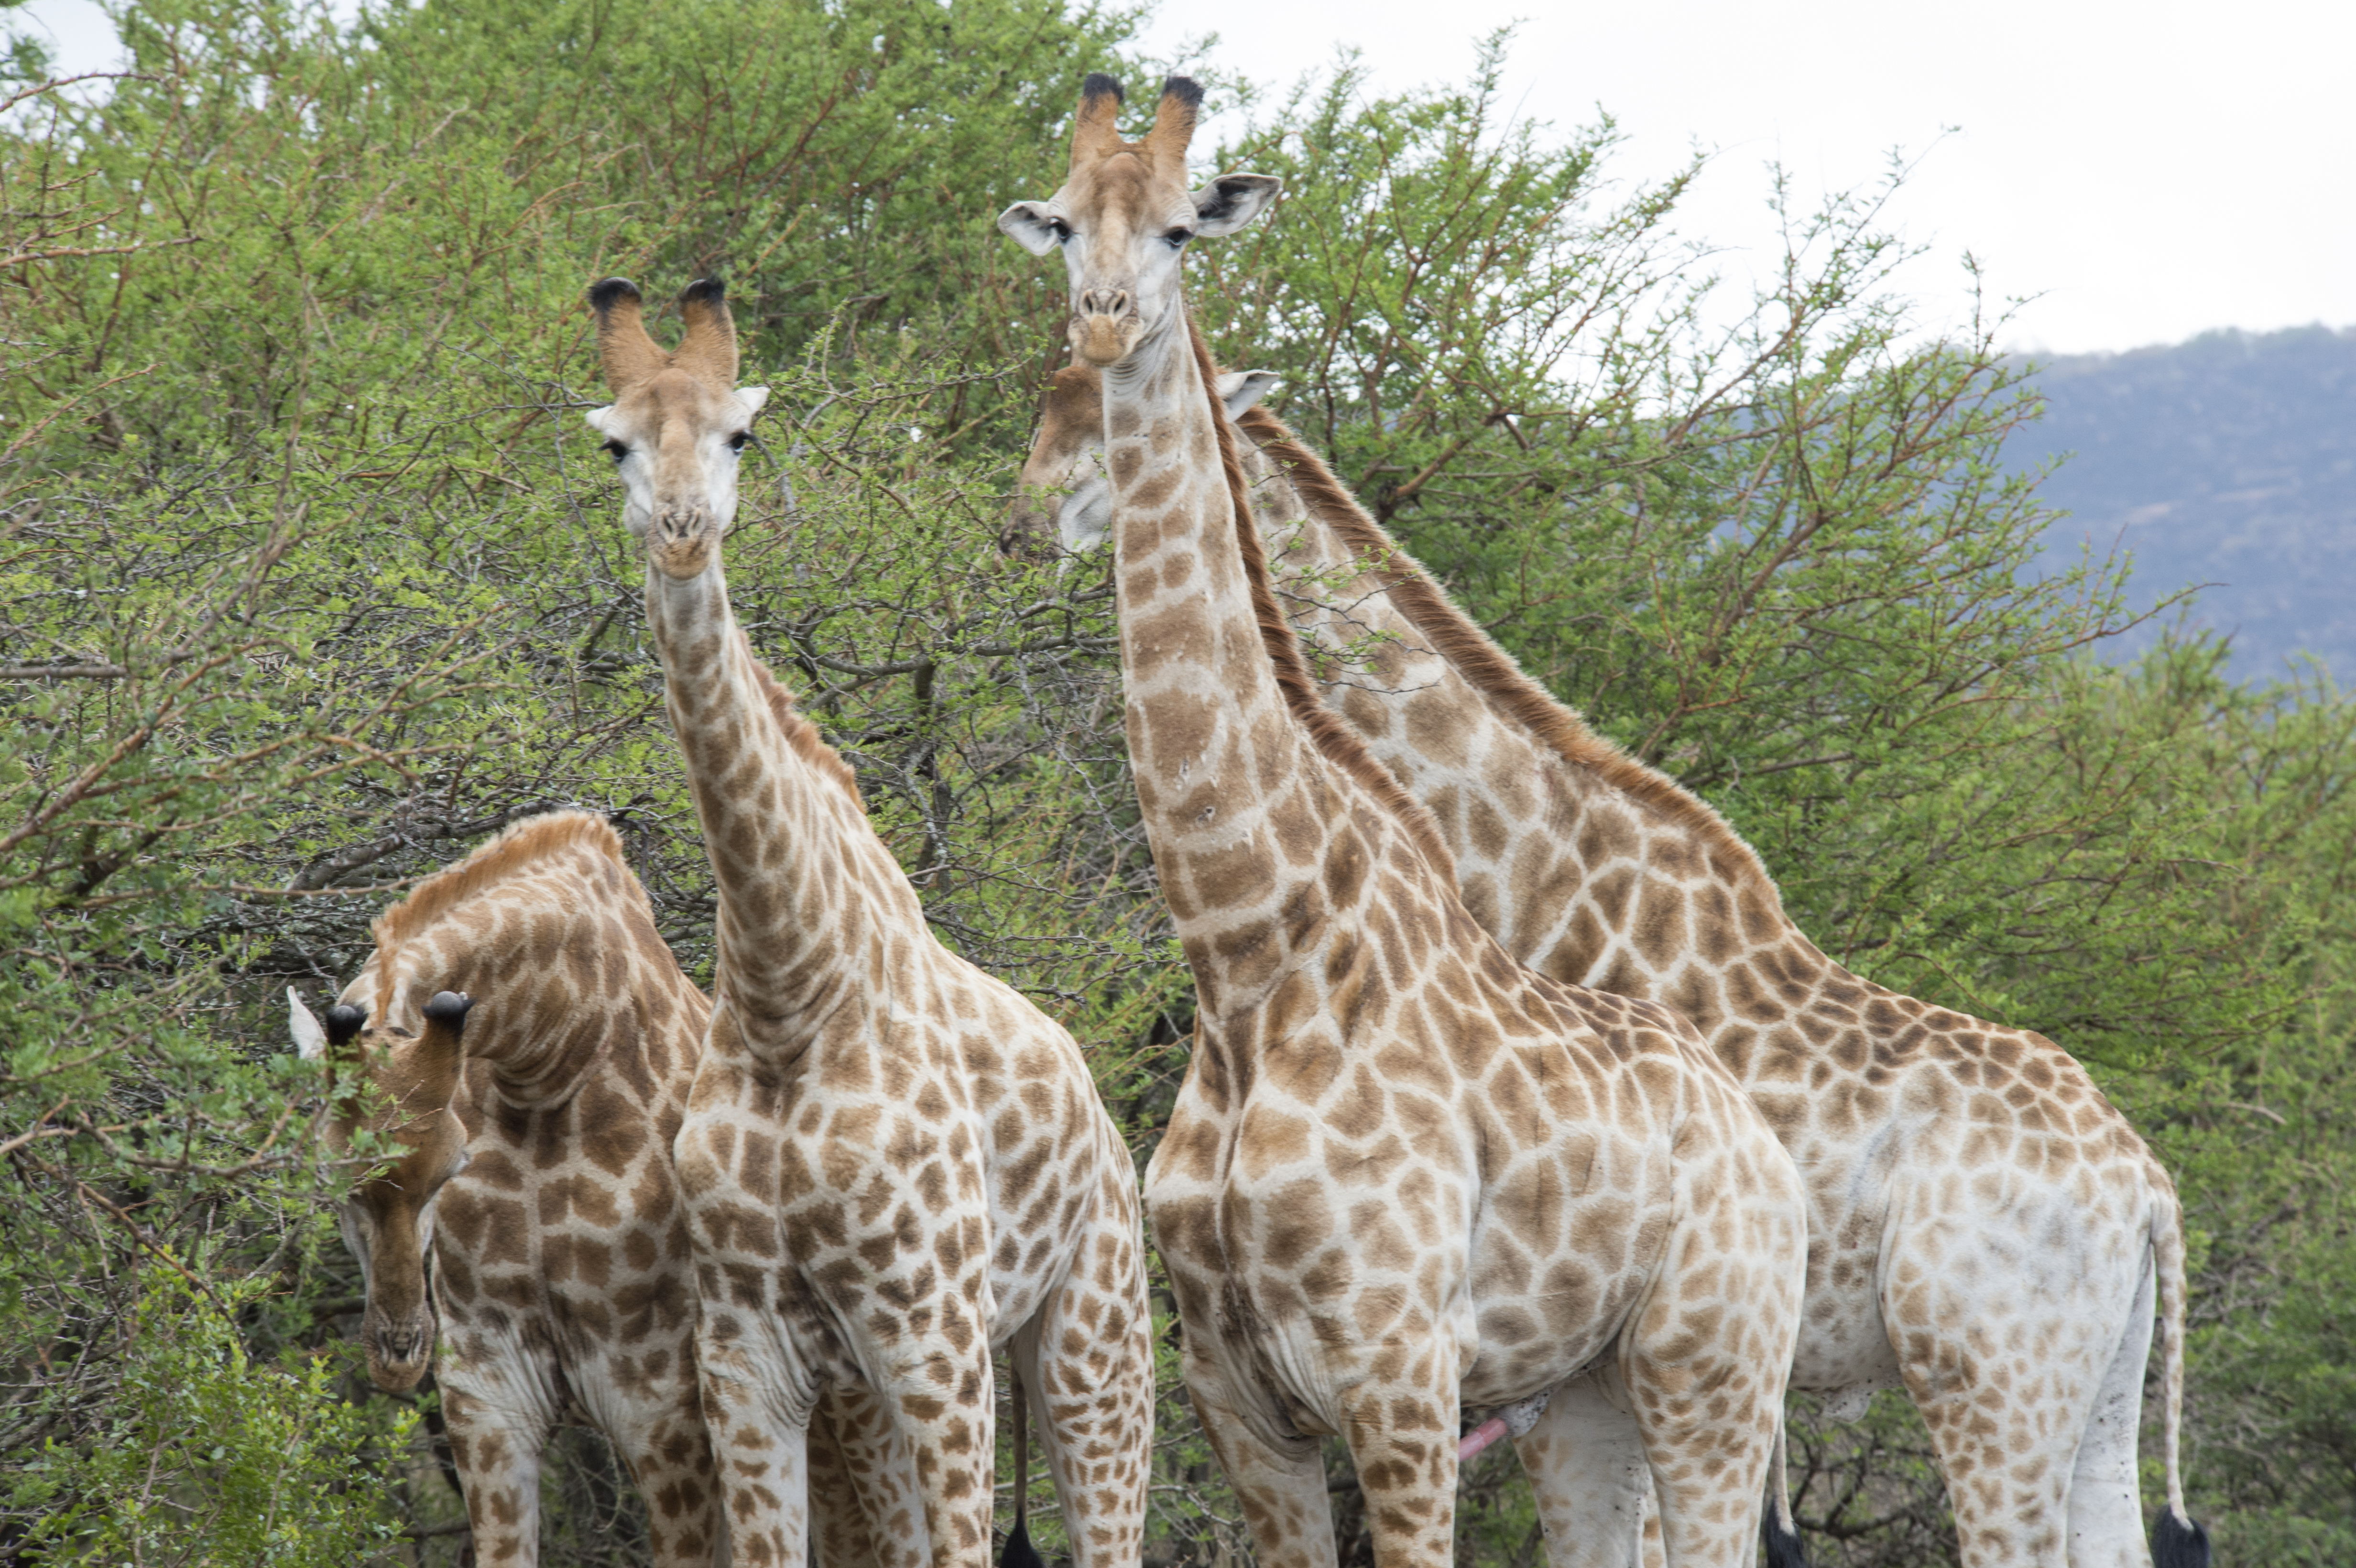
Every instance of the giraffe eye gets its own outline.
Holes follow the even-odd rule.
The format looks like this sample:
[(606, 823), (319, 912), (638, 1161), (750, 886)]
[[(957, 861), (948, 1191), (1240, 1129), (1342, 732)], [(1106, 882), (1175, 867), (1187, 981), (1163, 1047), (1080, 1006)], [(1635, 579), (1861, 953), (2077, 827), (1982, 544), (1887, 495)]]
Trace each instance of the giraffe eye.
[(1192, 231), (1179, 227), (1169, 230), (1162, 237), (1173, 250), (1183, 249), (1193, 236)]
[(727, 443), (732, 452), (741, 453), (750, 437), (750, 431), (741, 431), (730, 436), (727, 440)]
[(608, 440), (604, 444), (604, 449), (617, 464), (628, 455), (628, 449), (625, 444), (617, 440)]
[(1048, 219), (1048, 225), (1050, 231), (1058, 244), (1067, 243), (1073, 237), (1074, 231), (1066, 221), (1059, 218)]

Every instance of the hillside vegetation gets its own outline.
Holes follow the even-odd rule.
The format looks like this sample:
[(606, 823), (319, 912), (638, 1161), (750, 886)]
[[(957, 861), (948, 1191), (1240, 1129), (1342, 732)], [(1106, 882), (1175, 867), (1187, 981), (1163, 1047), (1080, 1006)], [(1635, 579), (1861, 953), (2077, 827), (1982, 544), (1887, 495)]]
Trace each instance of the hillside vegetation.
[[(611, 816), (684, 964), (708, 983), (713, 905), (607, 463), (578, 413), (599, 398), (583, 287), (618, 272), (660, 296), (723, 271), (755, 379), (774, 387), (729, 561), (742, 621), (847, 759), (941, 934), (1072, 1026), (1141, 1157), (1151, 1150), (1185, 1060), (1191, 991), (1157, 898), (1125, 768), (1108, 587), (1098, 567), (1008, 562), (995, 547), (1062, 316), (1061, 282), (994, 233), (1005, 203), (1054, 189), (1082, 75), (1152, 80), (1126, 14), (1033, 0), (695, 0), (650, 10), (567, 0), (394, 7), (345, 28), (262, 0), (155, 0), (122, 15), (135, 69), (106, 84), (9, 86), (0, 162), (0, 1550), (25, 1563), (455, 1563), (464, 1542), (432, 1399), (372, 1394), (347, 1344), (361, 1286), (325, 1200), (340, 1182), (306, 1131), (334, 1089), (286, 1050), (285, 987), (320, 1001), (359, 966), (375, 912), (508, 821), (568, 804)], [(2164, 638), (2125, 666), (2093, 656), (2132, 624), (2122, 582), (2099, 566), (2032, 573), (2053, 509), (2001, 453), (2034, 405), (1993, 334), (1918, 347), (1867, 194), (1791, 214), (1792, 262), (1730, 337), (1704, 336), (1680, 190), (1618, 182), (1612, 128), (1515, 126), (1492, 95), (1496, 46), (1471, 83), (1384, 98), (1345, 74), (1257, 104), (1255, 132), (1212, 160), (1285, 177), (1273, 221), (1194, 261), (1196, 305), (1222, 360), (1280, 371), (1277, 406), (1536, 674), (1622, 742), (1707, 795), (1762, 851), (1804, 929), (1853, 969), (1929, 998), (2044, 1029), (2089, 1061), (2179, 1177), (2197, 1265), (2186, 1476), (2227, 1564), (2356, 1560), (2356, 1238), (2351, 1238), (2356, 709), (2326, 685), (2237, 685), (2213, 642)], [(1801, 1516), (1820, 1563), (1951, 1562), (1954, 1542), (1919, 1423), (1890, 1394), (1858, 1425), (1796, 1424)], [(1243, 1549), (1236, 1511), (1180, 1400), (1163, 1398), (1149, 1561), (1210, 1564)], [(551, 1561), (641, 1563), (638, 1504), (594, 1434), (572, 1434), (545, 1483)], [(1503, 1450), (1466, 1472), (1462, 1555), (1501, 1565), (1542, 1560), (1528, 1495)], [(1365, 1534), (1341, 1458), (1333, 1471), (1344, 1562), (1365, 1561)]]
[[(2319, 326), (2260, 334), (2213, 332), (2179, 345), (2043, 360), (2034, 373), (2044, 415), (2008, 444), (2008, 457), (2024, 463), (2069, 454), (2041, 489), (2046, 501), (2070, 514), (2050, 531), (2049, 549), (2072, 559), (2083, 546), (2133, 552), (2137, 593), (2148, 598), (2194, 584), (2203, 585), (2184, 609), (2190, 624), (2231, 637), (2234, 672), (2261, 678), (2282, 676), (2294, 661), (2311, 655), (2344, 682), (2356, 668), (2356, 327), (2336, 332)], [(2122, 650), (2138, 653), (2151, 645), (2156, 630), (2122, 640)]]

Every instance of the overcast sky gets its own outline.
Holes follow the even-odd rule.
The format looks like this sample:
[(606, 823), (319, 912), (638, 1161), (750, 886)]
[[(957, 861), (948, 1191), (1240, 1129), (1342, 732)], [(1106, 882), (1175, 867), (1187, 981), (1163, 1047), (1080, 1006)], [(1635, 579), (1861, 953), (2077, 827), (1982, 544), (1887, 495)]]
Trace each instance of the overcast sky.
[[(1904, 281), (1936, 319), (1963, 313), (1962, 252), (1979, 257), (1997, 292), (2041, 296), (2021, 310), (2010, 343), (2062, 353), (2139, 347), (2222, 326), (2356, 325), (2356, 5), (2247, 0), (2243, 5), (1998, 0), (1947, 7), (1858, 0), (1663, 0), (1579, 7), (1522, 0), (1164, 0), (1144, 40), (1165, 56), (1205, 34), (1219, 34), (1213, 60), (1272, 85), (1331, 65), (1340, 46), (1358, 47), (1378, 89), (1463, 78), (1484, 31), (1523, 18), (1510, 58), (1505, 101), (1526, 116), (1571, 126), (1608, 109), (1631, 138), (1619, 167), (1633, 177), (1666, 172), (1694, 145), (1716, 155), (1686, 214), (1685, 229), (1730, 249), (1726, 270), (1738, 272), (1772, 244), (1762, 167), (1780, 159), (1807, 196), (1872, 180), (1893, 146), (1926, 155), (1893, 212), (1901, 231), (1934, 248)], [(89, 69), (109, 62), (113, 34), (91, 0), (36, 0), (11, 19), (48, 36), (61, 66)]]

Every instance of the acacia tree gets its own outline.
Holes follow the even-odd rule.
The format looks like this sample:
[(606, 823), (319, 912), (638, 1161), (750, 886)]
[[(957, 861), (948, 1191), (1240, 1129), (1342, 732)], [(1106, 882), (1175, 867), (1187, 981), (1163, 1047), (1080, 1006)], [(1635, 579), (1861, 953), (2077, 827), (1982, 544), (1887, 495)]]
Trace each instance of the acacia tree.
[[(19, 1200), (0, 1207), (0, 1525), (157, 1562), (262, 1556), (455, 1562), (464, 1526), (433, 1456), (432, 1405), (387, 1404), (332, 1369), (359, 1285), (326, 1225), (305, 1118), (329, 1089), (284, 1060), (281, 994), (348, 978), (384, 902), (518, 816), (580, 805), (615, 819), (690, 972), (708, 971), (712, 905), (605, 461), (576, 413), (597, 396), (580, 289), (612, 271), (665, 288), (723, 264), (770, 405), (731, 558), (742, 620), (846, 756), (940, 933), (1071, 1023), (1139, 1154), (1150, 1152), (1185, 1061), (1188, 993), (1137, 827), (1121, 741), (1108, 584), (1087, 570), (1002, 562), (992, 549), (1063, 302), (996, 239), (991, 215), (1053, 172), (1081, 71), (1119, 64), (1132, 17), (1033, 1), (699, 4), (655, 16), (570, 2), (388, 10), (345, 28), (259, 0), (159, 0), (123, 17), (137, 71), (107, 91), (33, 89), (0, 128), (0, 700), (25, 742), (0, 756), (0, 1142)], [(2075, 656), (2126, 619), (2115, 571), (2027, 571), (2046, 517), (1996, 450), (2034, 400), (1976, 336), (1931, 344), (1909, 333), (1869, 197), (1794, 222), (1792, 265), (1730, 334), (1703, 334), (1705, 274), (1673, 225), (1682, 182), (1618, 190), (1608, 123), (1564, 133), (1498, 123), (1494, 53), (1466, 89), (1374, 96), (1348, 71), (1269, 107), (1235, 157), (1287, 177), (1278, 222), (1198, 263), (1221, 357), (1281, 370), (1285, 411), (1529, 667), (1618, 739), (1707, 794), (1761, 847), (1806, 928), (1849, 963), (1904, 988), (2042, 1028), (2104, 1062), (2216, 1219), (2202, 1342), (2232, 1422), (2194, 1430), (2194, 1483), (2265, 1541), (2332, 1540), (2329, 1412), (2265, 1392), (2277, 1369), (2345, 1365), (2332, 1335), (2268, 1269), (2345, 1267), (2337, 1211), (2309, 1200), (2296, 1225), (2270, 1219), (2291, 1169), (2319, 1170), (2346, 1097), (2284, 1109), (2285, 1078), (2345, 1061), (2340, 1013), (2288, 1040), (2282, 999), (2338, 996), (2315, 867), (2345, 846), (2345, 812), (2283, 805), (2344, 789), (2344, 703), (2329, 690), (2247, 699), (2179, 661), (2126, 678)], [(1952, 1550), (1934, 1476), (1901, 1402), (1847, 1433), (1800, 1426), (1804, 1513), (1835, 1561), (1923, 1562)], [(1153, 1528), (1157, 1560), (1215, 1563), (1245, 1539), (1183, 1403), (1164, 1401)], [(586, 1563), (638, 1561), (633, 1499), (596, 1441), (574, 1438), (552, 1473), (551, 1549)], [(1465, 1476), (1467, 1557), (1537, 1562), (1535, 1516), (1502, 1455)], [(1347, 1475), (1334, 1470), (1345, 1548), (1363, 1545)], [(253, 1498), (280, 1536), (240, 1535)], [(271, 1492), (289, 1452), (310, 1488)]]

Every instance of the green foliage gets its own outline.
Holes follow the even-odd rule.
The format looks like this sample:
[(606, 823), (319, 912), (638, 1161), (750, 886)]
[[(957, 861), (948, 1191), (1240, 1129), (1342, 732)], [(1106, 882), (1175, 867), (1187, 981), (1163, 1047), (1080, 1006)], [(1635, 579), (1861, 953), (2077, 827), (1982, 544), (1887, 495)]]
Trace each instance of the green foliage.
[[(429, 1426), (313, 1356), (348, 1332), (359, 1283), (324, 1221), (307, 1125), (327, 1088), (284, 1057), (283, 988), (329, 991), (360, 964), (373, 912), (505, 822), (562, 805), (611, 815), (685, 964), (708, 979), (712, 901), (639, 612), (640, 569), (594, 433), (584, 283), (620, 271), (659, 297), (703, 270), (727, 272), (753, 379), (774, 387), (727, 564), (747, 631), (844, 754), (941, 934), (1073, 1025), (1141, 1157), (1151, 1151), (1184, 1063), (1192, 998), (1157, 896), (1125, 769), (1108, 586), (1096, 566), (1006, 563), (993, 550), (1040, 373), (1055, 362), (1063, 283), (991, 229), (1006, 201), (1053, 188), (1080, 74), (1119, 70), (1134, 15), (1022, 0), (739, 0), (647, 12), (588, 2), (386, 8), (347, 28), (268, 0), (158, 0), (122, 15), (139, 69), (103, 93), (34, 88), (0, 129), (0, 702), (19, 741), (0, 756), (0, 1152), (16, 1192), (0, 1210), (0, 1466), (10, 1477), (0, 1537), (120, 1552), (166, 1509), (189, 1561), (380, 1557), (397, 1519), (415, 1562), (453, 1563), (461, 1529)], [(1992, 349), (1996, 320), (1960, 341), (1925, 342), (1893, 298), (1874, 193), (1794, 218), (1784, 273), (1730, 314), (1674, 219), (1683, 183), (1615, 187), (1609, 123), (1562, 133), (1500, 121), (1496, 43), (1467, 88), (1376, 97), (1349, 71), (1269, 107), (1228, 162), (1285, 176), (1273, 220), (1189, 261), (1220, 357), (1283, 373), (1280, 407), (1530, 668), (1627, 745), (1702, 789), (1761, 848), (1806, 928), (1843, 960), (1914, 992), (2045, 1029), (2093, 1060), (2181, 1175), (2199, 1264), (2189, 1477), (2227, 1562), (2342, 1555), (2356, 1517), (2347, 1410), (2349, 1020), (2350, 704), (2322, 685), (2254, 692), (2219, 679), (2214, 649), (2173, 646), (2124, 673), (2079, 656), (2127, 622), (2113, 563), (2029, 571), (2048, 512), (1995, 455), (2035, 400)], [(1912, 1413), (1886, 1396), (1858, 1427), (1796, 1424), (1802, 1514), (1826, 1563), (1935, 1562), (1953, 1542)], [(1151, 1549), (1157, 1563), (1230, 1560), (1246, 1540), (1201, 1436), (1178, 1397), (1163, 1400)], [(546, 1487), (552, 1554), (632, 1562), (631, 1505), (601, 1444), (568, 1437)], [(1526, 1564), (1540, 1551), (1526, 1487), (1502, 1456), (1464, 1477), (1463, 1554)], [(1330, 1464), (1345, 1557), (1365, 1550), (1345, 1461)], [(290, 1457), (189, 1439), (231, 1417)]]
[(398, 1537), (368, 1453), (405, 1438), (409, 1415), (390, 1420), (341, 1400), (331, 1355), (286, 1354), (277, 1365), (254, 1360), (232, 1316), (238, 1298), (220, 1302), (167, 1267), (148, 1273), (138, 1309), (127, 1324), (121, 1379), (104, 1421), (79, 1454), (52, 1440), (15, 1477), (11, 1503), (44, 1514), (23, 1545), (41, 1556), (163, 1565), (236, 1562), (281, 1568), (338, 1568)]

